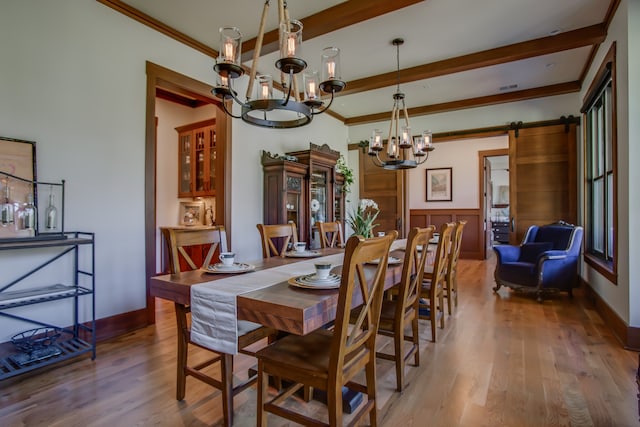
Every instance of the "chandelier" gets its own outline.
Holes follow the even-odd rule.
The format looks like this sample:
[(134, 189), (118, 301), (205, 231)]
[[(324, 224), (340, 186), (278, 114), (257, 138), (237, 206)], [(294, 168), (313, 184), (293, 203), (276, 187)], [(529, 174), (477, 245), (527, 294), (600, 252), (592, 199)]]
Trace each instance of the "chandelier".
[[(220, 27), (220, 51), (214, 69), (218, 76), (217, 84), (212, 90), (213, 94), (221, 100), (225, 113), (234, 118), (239, 118), (252, 125), (270, 128), (293, 128), (302, 126), (311, 122), (314, 116), (327, 110), (333, 101), (334, 94), (341, 91), (347, 84), (340, 79), (340, 49), (333, 47), (323, 49), (321, 60), (321, 77), (317, 70), (306, 70), (308, 64), (301, 57), (302, 23), (296, 20), (290, 20), (285, 0), (278, 0), (279, 24), (279, 45), (280, 57), (275, 64), (281, 76), (282, 97), (273, 97), (273, 76), (265, 74), (258, 74), (257, 68), (262, 46), (266, 20), (269, 8), (269, 0), (265, 0), (251, 67), (245, 101), (241, 101), (233, 87), (233, 81), (244, 74), (245, 70), (241, 64), (241, 53), (242, 35), (236, 27)], [(225, 103), (231, 99), (241, 106), (241, 115), (235, 116)], [(302, 100), (296, 76), (302, 72), (304, 98)], [(321, 92), (332, 94), (329, 103), (325, 107), (321, 97)], [(253, 94), (255, 84), (257, 89)]]
[[(400, 77), (399, 48), (405, 41), (401, 38), (397, 38), (391, 41), (396, 48), (397, 70), (397, 82), (396, 93), (392, 96), (394, 100), (387, 142), (387, 152), (381, 156), (383, 149), (382, 131), (375, 129), (369, 140), (369, 149), (368, 153), (372, 158), (374, 165), (389, 170), (398, 170), (415, 168), (427, 160), (430, 152), (434, 150), (431, 131), (424, 131), (420, 136), (412, 137), (409, 118), (404, 99), (406, 95), (400, 91)], [(401, 111), (404, 119), (404, 126), (400, 125), (400, 117)]]

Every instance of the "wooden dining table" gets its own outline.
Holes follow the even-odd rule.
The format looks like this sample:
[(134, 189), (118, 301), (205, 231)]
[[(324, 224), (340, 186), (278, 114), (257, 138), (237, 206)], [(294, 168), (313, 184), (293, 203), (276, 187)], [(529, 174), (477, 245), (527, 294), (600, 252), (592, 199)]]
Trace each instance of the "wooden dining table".
[[(339, 289), (322, 290), (297, 288), (284, 281), (264, 288), (243, 293), (237, 296), (236, 303), (237, 320), (250, 321), (285, 332), (300, 335), (304, 335), (329, 323), (335, 319)], [(150, 279), (150, 291), (152, 296), (175, 302), (177, 310), (183, 310), (191, 304), (191, 290), (194, 285), (221, 281), (233, 274), (212, 274), (202, 270), (195, 270), (181, 273), (155, 276)], [(307, 258), (273, 257), (252, 262), (255, 267), (255, 271), (275, 268), (309, 259)], [(401, 281), (402, 263), (388, 265), (385, 280), (385, 289), (390, 288)], [(350, 413), (360, 401), (359, 393), (349, 391), (343, 397), (346, 407), (346, 412)], [(338, 248), (317, 249), (318, 255), (315, 259), (320, 260), (324, 257), (345, 252)], [(225, 395), (232, 399), (233, 372), (229, 371), (221, 373), (226, 376), (227, 389)], [(185, 336), (189, 331), (177, 325), (178, 343), (187, 343), (189, 337)], [(406, 240), (397, 240), (391, 248), (405, 248)], [(228, 367), (233, 355), (223, 353), (223, 357), (228, 358)], [(404, 257), (404, 252), (394, 251), (397, 258)], [(233, 419), (233, 410), (229, 409), (228, 419)], [(359, 305), (358, 297), (354, 295), (354, 306)], [(229, 400), (227, 407), (233, 409), (233, 403)], [(253, 274), (249, 272), (241, 274)]]
[[(247, 320), (293, 334), (304, 335), (327, 324), (335, 318), (338, 295), (338, 289), (320, 290), (295, 288), (285, 281), (265, 288), (237, 295), (237, 320)], [(196, 270), (175, 274), (166, 274), (150, 278), (150, 295), (187, 306), (191, 303), (191, 286), (219, 280), (232, 276), (229, 274), (211, 274), (201, 270)], [(309, 259), (301, 258), (273, 257), (252, 262), (256, 271), (273, 268)], [(402, 263), (388, 266), (385, 281), (385, 290), (400, 282), (402, 269)], [(317, 249), (319, 256), (315, 259), (320, 259), (324, 256), (340, 253), (343, 249), (335, 248)], [(403, 257), (403, 251), (396, 251), (396, 257)], [(399, 240), (397, 246), (404, 246)], [(358, 303), (357, 298), (354, 303)]]

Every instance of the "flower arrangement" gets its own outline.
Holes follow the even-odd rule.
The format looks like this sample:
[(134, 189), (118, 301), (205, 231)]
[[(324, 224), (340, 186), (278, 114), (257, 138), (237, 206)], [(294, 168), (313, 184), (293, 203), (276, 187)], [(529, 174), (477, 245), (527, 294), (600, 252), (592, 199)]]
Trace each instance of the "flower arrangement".
[(373, 224), (379, 213), (379, 208), (376, 202), (370, 199), (361, 199), (358, 204), (356, 209), (348, 214), (347, 223), (356, 235), (361, 235), (366, 238), (373, 237), (373, 229), (379, 224)]

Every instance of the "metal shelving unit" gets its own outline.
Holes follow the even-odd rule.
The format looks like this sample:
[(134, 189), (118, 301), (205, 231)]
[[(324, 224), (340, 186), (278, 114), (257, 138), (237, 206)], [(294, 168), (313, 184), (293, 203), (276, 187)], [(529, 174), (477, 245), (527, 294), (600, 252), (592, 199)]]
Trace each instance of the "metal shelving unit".
[[(14, 251), (35, 250), (41, 248), (60, 248), (55, 254), (48, 255), (44, 261), (19, 277), (6, 284), (0, 285), (0, 316), (6, 317), (36, 326), (36, 332), (26, 338), (31, 339), (35, 342), (44, 342), (48, 340), (47, 344), (26, 352), (17, 348), (14, 352), (0, 358), (0, 380), (81, 355), (87, 353), (91, 353), (92, 361), (96, 356), (95, 304), (95, 257), (94, 234), (85, 232), (64, 232), (56, 238), (49, 236), (9, 242), (0, 242), (0, 251)], [(51, 302), (65, 299), (73, 299), (72, 325), (54, 325), (38, 320), (37, 312), (29, 316), (15, 314), (15, 308)], [(40, 270), (65, 257), (73, 257), (73, 283), (47, 285), (39, 287), (31, 287), (15, 290), (20, 283)], [(79, 320), (79, 309), (82, 304), (90, 304), (90, 320), (82, 324)], [(55, 340), (49, 339), (47, 333), (55, 331)], [(38, 333), (39, 327), (43, 331)]]

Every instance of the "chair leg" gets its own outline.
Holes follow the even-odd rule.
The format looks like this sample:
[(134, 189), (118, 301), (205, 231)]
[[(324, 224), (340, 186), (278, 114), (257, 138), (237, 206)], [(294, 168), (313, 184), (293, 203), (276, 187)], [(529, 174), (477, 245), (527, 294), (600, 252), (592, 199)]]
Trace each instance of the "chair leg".
[(327, 392), (327, 401), (329, 420), (329, 426), (343, 426), (342, 415), (342, 387), (335, 383), (330, 385), (329, 386)]
[(437, 320), (436, 311), (437, 313), (436, 305), (434, 299), (430, 299), (429, 308), (430, 323), (431, 327), (432, 338), (432, 342), (436, 343), (436, 318)]
[(223, 407), (224, 425), (228, 427), (233, 424), (233, 355), (224, 353), (221, 358), (221, 371), (222, 393)]
[(418, 316), (417, 312), (412, 321), (412, 327), (413, 345), (415, 346), (414, 359), (415, 366), (420, 366), (420, 358), (419, 335), (419, 329)]
[(440, 320), (440, 329), (444, 329), (445, 324), (444, 313), (444, 293), (440, 291), (439, 300), (439, 310), (442, 314)]
[(188, 338), (187, 313), (188, 309), (184, 304), (175, 303), (175, 307), (177, 326), (177, 352), (176, 399), (180, 401), (184, 399), (186, 388), (186, 378), (185, 369), (187, 365)]
[(397, 327), (394, 336), (394, 351), (396, 374), (397, 391), (402, 392), (404, 385), (404, 354), (403, 350), (404, 332), (404, 326), (401, 321)]
[(257, 395), (257, 427), (266, 427), (267, 425), (266, 413), (264, 411), (264, 403), (267, 396), (268, 388), (268, 374), (264, 373), (263, 364), (262, 360), (258, 360), (258, 372)]
[(374, 402), (369, 412), (370, 424), (371, 427), (377, 427), (377, 413), (376, 390), (376, 366), (375, 359), (373, 359), (365, 366), (367, 394), (369, 402)]
[(453, 287), (449, 280), (448, 279), (446, 285), (447, 299), (447, 303), (448, 315), (452, 315), (452, 300), (451, 302), (452, 296), (452, 291)]

